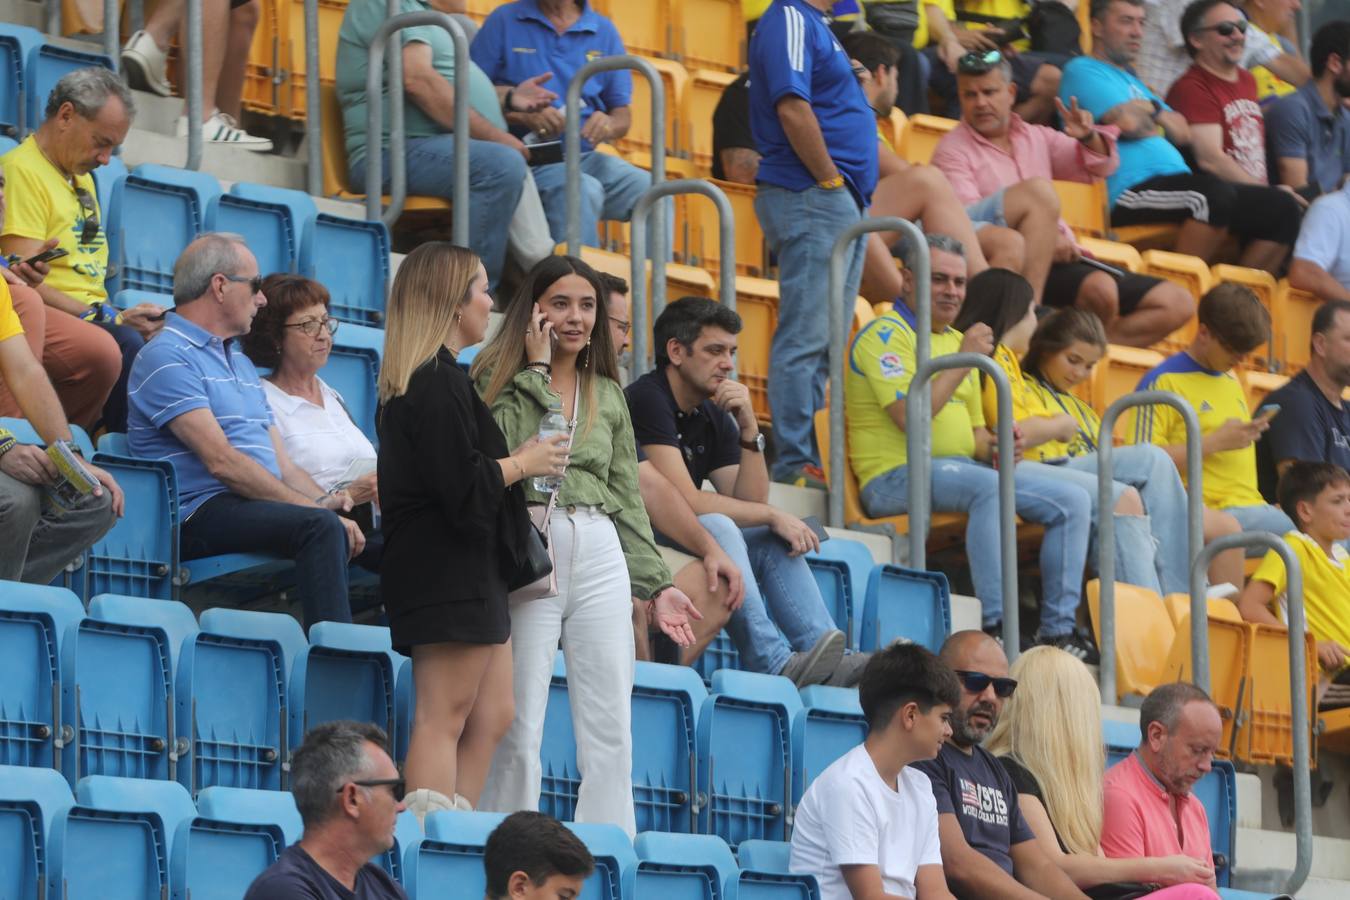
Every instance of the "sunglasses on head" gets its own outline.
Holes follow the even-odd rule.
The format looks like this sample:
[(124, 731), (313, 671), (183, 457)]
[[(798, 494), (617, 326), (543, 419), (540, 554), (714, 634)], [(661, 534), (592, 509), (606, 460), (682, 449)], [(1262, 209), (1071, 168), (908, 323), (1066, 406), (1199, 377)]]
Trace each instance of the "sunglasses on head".
[(96, 206), (93, 197), (84, 187), (75, 186), (74, 190), (76, 198), (84, 214), (84, 218), (80, 238), (81, 244), (88, 244), (93, 242), (97, 236), (100, 228), (100, 223)]
[[(347, 783), (366, 788), (385, 786), (390, 788), (395, 802), (402, 802), (406, 792), (406, 784), (403, 778), (356, 780)], [(341, 794), (346, 785), (345, 784), (336, 791)]]
[(996, 678), (983, 673), (955, 669), (955, 673), (961, 681), (965, 689), (972, 694), (982, 694), (992, 683), (997, 697), (1005, 699), (1011, 696), (1014, 692), (1018, 683), (1014, 678)]
[(989, 51), (967, 53), (958, 59), (957, 68), (958, 74), (975, 75), (985, 74), (992, 70), (1003, 62), (1004, 58), (1000, 50), (987, 50)]
[(1233, 21), (1227, 21), (1219, 23), (1215, 25), (1194, 28), (1192, 33), (1198, 33), (1208, 31), (1213, 31), (1223, 37), (1228, 37), (1234, 34), (1234, 32), (1245, 34), (1248, 28), (1248, 21), (1244, 19)]

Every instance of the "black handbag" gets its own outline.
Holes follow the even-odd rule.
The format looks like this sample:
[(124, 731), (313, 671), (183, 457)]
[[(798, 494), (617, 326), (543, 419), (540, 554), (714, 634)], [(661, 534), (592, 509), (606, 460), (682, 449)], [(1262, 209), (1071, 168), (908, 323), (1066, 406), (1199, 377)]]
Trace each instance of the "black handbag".
[(1084, 893), (1093, 900), (1133, 900), (1144, 897), (1161, 889), (1161, 885), (1154, 884), (1127, 882), (1110, 882), (1083, 889)]

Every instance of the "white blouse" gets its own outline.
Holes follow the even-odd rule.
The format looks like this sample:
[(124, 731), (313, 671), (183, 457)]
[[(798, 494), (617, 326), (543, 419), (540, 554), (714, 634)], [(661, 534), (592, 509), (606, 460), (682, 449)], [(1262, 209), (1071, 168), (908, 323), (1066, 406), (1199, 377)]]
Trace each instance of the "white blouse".
[(339, 394), (320, 378), (319, 383), (324, 406), (319, 406), (304, 398), (288, 394), (268, 380), (263, 379), (264, 390), (289, 457), (299, 467), (308, 473), (323, 490), (331, 490), (355, 460), (375, 460), (377, 453), (370, 440), (361, 432), (344, 408)]

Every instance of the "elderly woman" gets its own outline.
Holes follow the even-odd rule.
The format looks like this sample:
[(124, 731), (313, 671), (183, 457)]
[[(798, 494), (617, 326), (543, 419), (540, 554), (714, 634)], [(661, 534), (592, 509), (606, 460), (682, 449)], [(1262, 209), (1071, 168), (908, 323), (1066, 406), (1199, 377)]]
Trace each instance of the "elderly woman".
[(317, 374), (327, 363), (339, 322), (328, 315), (330, 295), (321, 283), (295, 274), (272, 274), (262, 281), (262, 292), (269, 302), (258, 311), (250, 331), (242, 338), (244, 351), (259, 369), (271, 369), (262, 382), (288, 456), (324, 490), (333, 493), (344, 489), (352, 499), (351, 517), (361, 525), (367, 539), (366, 548), (353, 562), (377, 572), (383, 548), (382, 537), (374, 526), (374, 505), (377, 499), (376, 480), (376, 449), (350, 416), (341, 396)]

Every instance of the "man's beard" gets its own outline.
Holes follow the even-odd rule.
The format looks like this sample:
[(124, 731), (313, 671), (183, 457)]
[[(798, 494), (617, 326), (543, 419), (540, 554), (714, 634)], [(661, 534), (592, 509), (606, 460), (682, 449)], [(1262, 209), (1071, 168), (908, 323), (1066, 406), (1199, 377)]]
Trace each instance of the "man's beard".
[[(997, 723), (998, 713), (994, 705), (986, 701), (975, 702), (965, 713), (954, 710), (951, 719), (952, 739), (959, 747), (966, 748), (982, 743)], [(974, 728), (969, 721), (972, 714), (977, 712), (986, 715), (989, 720), (988, 728)]]

